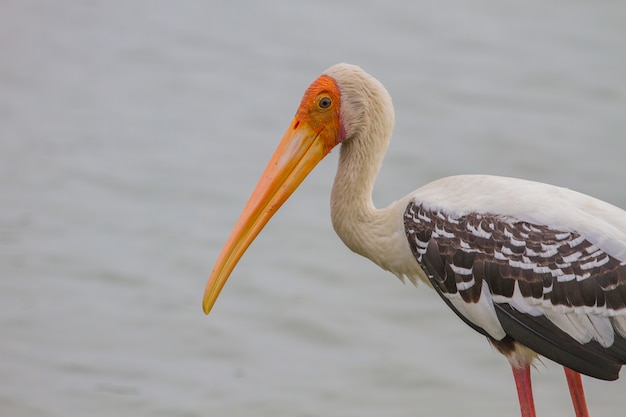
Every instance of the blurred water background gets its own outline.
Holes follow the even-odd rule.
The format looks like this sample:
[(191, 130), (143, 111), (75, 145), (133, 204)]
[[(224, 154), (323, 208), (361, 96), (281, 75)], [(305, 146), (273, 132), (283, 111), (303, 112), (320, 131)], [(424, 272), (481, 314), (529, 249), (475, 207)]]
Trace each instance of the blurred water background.
[[(0, 415), (13, 417), (62, 416), (242, 416), (518, 416), (515, 388), (505, 359), (491, 350), (484, 338), (459, 321), (429, 288), (404, 284), (347, 250), (333, 233), (327, 207), (337, 152), (325, 160), (277, 215), (241, 261), (209, 318), (202, 314), (200, 303), (206, 279), (221, 247), (310, 82), (333, 63), (344, 61), (362, 66), (386, 85), (396, 104), (396, 131), (373, 197), (380, 207), (433, 179), (457, 173), (485, 173), (521, 177), (567, 186), (626, 208), (626, 4), (620, 0), (438, 1), (283, 1), (265, 2), (74, 0), (65, 1), (4, 0), (0, 12)], [(539, 416), (573, 416), (564, 377), (559, 367), (547, 361), (533, 374)], [(609, 383), (585, 378), (590, 410), (594, 416), (617, 415), (626, 408), (625, 380)]]

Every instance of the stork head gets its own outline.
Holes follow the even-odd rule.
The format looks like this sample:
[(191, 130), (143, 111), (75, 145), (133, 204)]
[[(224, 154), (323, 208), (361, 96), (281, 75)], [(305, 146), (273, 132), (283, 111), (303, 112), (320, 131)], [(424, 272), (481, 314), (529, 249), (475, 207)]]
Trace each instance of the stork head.
[(314, 81), (306, 91), (297, 110), (296, 114), (269, 162), (223, 248), (210, 275), (203, 298), (203, 310), (208, 315), (230, 274), (245, 251), (269, 220), (311, 171), (332, 149), (346, 138), (346, 131), (341, 118), (342, 92), (340, 86), (332, 76), (323, 74)]

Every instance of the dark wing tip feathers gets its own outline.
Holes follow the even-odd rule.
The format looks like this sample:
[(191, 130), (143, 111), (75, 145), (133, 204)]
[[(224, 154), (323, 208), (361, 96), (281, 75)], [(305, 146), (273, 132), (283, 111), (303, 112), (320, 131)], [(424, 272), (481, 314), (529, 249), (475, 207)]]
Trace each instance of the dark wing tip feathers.
[[(591, 341), (583, 345), (577, 342), (544, 316), (535, 317), (526, 315), (521, 315), (508, 304), (496, 304), (495, 308), (498, 319), (506, 330), (508, 337), (520, 342), (529, 348), (556, 362), (589, 376), (604, 380), (614, 380), (618, 379), (620, 367), (623, 362), (619, 360), (619, 352), (612, 352), (603, 347), (597, 341)], [(621, 357), (625, 357), (622, 348)]]

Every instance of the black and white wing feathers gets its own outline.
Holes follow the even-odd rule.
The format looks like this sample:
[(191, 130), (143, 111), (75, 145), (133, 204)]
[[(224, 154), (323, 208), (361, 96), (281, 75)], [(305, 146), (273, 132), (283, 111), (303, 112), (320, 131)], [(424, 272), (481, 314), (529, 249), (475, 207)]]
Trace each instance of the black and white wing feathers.
[(406, 208), (404, 219), (405, 229), (413, 255), (426, 273), (433, 286), (451, 308), (468, 324), (478, 331), (496, 340), (510, 337), (540, 354), (579, 372), (602, 379), (616, 379), (621, 365), (626, 362), (626, 262), (608, 254), (577, 231), (554, 229), (547, 225), (535, 224), (514, 217), (488, 213), (470, 212), (460, 215), (412, 201)]

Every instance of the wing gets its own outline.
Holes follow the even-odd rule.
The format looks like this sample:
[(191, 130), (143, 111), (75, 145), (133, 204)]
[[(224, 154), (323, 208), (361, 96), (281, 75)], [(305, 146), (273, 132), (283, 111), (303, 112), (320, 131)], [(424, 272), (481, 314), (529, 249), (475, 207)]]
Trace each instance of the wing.
[(552, 228), (511, 217), (486, 213), (470, 212), (460, 215), (412, 201), (407, 207), (404, 217), (405, 230), (413, 255), (427, 274), (434, 288), (459, 317), (476, 330), (497, 340), (509, 336), (540, 354), (579, 372), (602, 379), (616, 379), (621, 365), (626, 362), (626, 262), (606, 253), (580, 233)]

